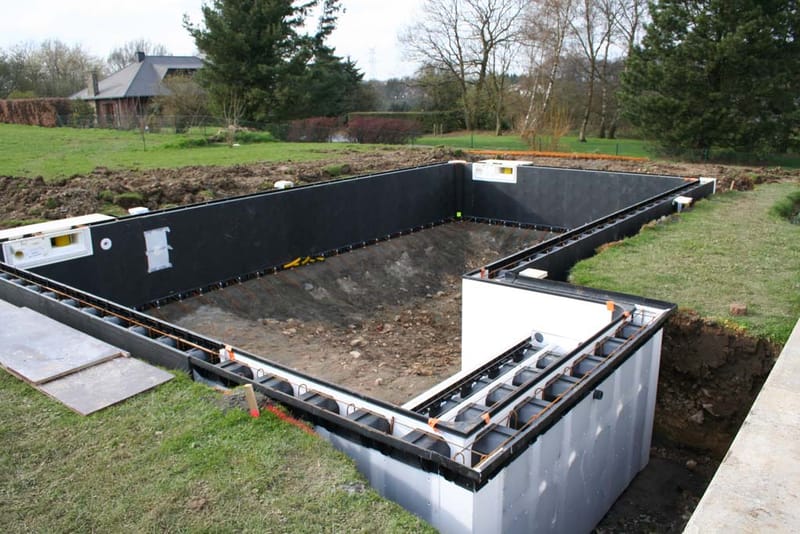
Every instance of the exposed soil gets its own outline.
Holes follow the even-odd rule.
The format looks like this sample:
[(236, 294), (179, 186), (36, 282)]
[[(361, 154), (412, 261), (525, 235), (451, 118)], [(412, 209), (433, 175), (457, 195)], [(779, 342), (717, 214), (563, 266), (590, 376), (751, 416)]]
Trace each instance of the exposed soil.
[[(466, 155), (443, 149), (400, 147), (382, 149), (369, 153), (355, 151), (331, 152), (330, 157), (314, 162), (257, 163), (224, 167), (192, 167), (177, 169), (131, 170), (112, 170), (100, 167), (89, 174), (73, 176), (68, 179), (46, 181), (39, 176), (21, 181), (18, 177), (0, 176), (0, 196), (4, 201), (0, 206), (0, 229), (23, 221), (61, 218), (99, 212), (124, 213), (124, 209), (136, 206), (144, 206), (153, 209), (183, 205), (271, 189), (278, 180), (290, 180), (299, 185), (332, 179), (332, 168), (344, 175), (356, 175), (458, 159), (481, 159), (480, 155)], [(751, 189), (754, 184), (781, 179), (798, 172), (775, 168), (744, 167), (656, 162), (640, 162), (546, 158), (533, 158), (538, 165), (688, 176), (706, 176), (716, 178), (720, 189)]]
[(756, 339), (707, 321), (692, 313), (681, 312), (671, 318), (665, 330), (656, 413), (656, 432), (666, 439), (708, 451), (717, 459), (722, 459), (780, 352), (780, 348), (762, 339)]
[(151, 311), (154, 315), (313, 375), (399, 405), (460, 370), (461, 298), (460, 274), (485, 264), (491, 260), (532, 245), (553, 235), (544, 232), (499, 226), (460, 222), (437, 227), (330, 258), (324, 262), (263, 277)]
[[(546, 237), (526, 230), (461, 223), (439, 227), (332, 258), (323, 263), (281, 273), (167, 306), (152, 313), (261, 355), (399, 404), (458, 370), (460, 347), (460, 274)], [(597, 532), (679, 532), (692, 512), (777, 355), (777, 348), (684, 313), (671, 319), (665, 330), (654, 439), (650, 462), (601, 523)], [(299, 185), (333, 178), (326, 169), (333, 163), (344, 165), (344, 174), (357, 175), (465, 157), (441, 150), (401, 148), (371, 152), (334, 153), (324, 161), (138, 171), (96, 170), (90, 174), (56, 182), (0, 176), (0, 228), (10, 226), (14, 220), (55, 219), (140, 204), (154, 209), (271, 189), (277, 180), (288, 179)], [(651, 162), (626, 162), (533, 158), (541, 165), (717, 178), (719, 189), (748, 189), (761, 182), (779, 180), (799, 172), (774, 169)]]

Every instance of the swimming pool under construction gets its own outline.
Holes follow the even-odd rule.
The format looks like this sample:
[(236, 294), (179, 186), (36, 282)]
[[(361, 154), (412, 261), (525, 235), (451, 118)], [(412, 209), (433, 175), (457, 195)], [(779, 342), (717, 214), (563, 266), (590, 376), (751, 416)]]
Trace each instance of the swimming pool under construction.
[[(446, 532), (590, 531), (649, 459), (663, 326), (675, 307), (669, 303), (566, 284), (569, 268), (604, 244), (637, 233), (643, 224), (674, 212), (714, 192), (715, 181), (707, 179), (537, 167), (529, 163), (491, 160), (477, 163), (450, 162), (232, 198), (120, 218), (94, 217), (71, 219), (0, 232), (4, 262), (0, 266), (0, 299), (31, 309), (157, 365), (183, 370), (199, 380), (227, 387), (245, 383), (313, 423), (319, 433), (353, 458), (376, 490)], [(171, 323), (151, 312), (227, 288), (242, 287), (242, 299), (256, 299), (260, 310), (268, 313), (271, 301), (258, 281), (289, 271), (322, 268), (328, 260), (405, 236), (463, 224), (511, 227), (536, 232), (528, 246), (482, 263), (461, 276), (460, 371), (399, 405), (294, 368), (292, 362), (236, 348), (236, 340), (214, 338)], [(403, 278), (404, 286), (436, 283), (423, 275), (425, 258), (413, 258), (415, 275)], [(362, 292), (375, 291), (401, 302), (404, 293), (360, 280)], [(348, 265), (356, 278), (364, 262)]]

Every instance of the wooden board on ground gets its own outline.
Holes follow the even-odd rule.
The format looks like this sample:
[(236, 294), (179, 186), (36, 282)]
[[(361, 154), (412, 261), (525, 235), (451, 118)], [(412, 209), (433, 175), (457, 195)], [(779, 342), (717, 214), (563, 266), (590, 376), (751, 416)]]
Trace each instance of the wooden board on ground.
[(13, 374), (35, 385), (41, 384), (126, 354), (118, 348), (94, 338), (27, 308), (21, 308), (5, 303), (0, 308), (0, 364)]
[(38, 388), (80, 414), (87, 415), (155, 387), (172, 379), (174, 375), (136, 359), (127, 357), (120, 357), (71, 374), (37, 387)]

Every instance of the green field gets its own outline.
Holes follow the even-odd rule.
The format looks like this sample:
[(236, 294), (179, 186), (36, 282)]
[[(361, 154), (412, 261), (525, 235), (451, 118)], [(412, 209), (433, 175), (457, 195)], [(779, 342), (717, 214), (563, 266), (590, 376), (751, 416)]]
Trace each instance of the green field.
[(628, 139), (588, 139), (586, 143), (581, 143), (576, 136), (566, 136), (559, 139), (558, 145), (554, 147), (548, 138), (537, 139), (532, 147), (518, 135), (510, 135), (496, 136), (492, 133), (479, 133), (459, 132), (440, 136), (425, 136), (415, 139), (415, 144), (430, 146), (446, 146), (456, 148), (467, 149), (510, 150), (528, 151), (532, 150), (543, 151), (554, 151), (572, 153), (602, 154), (639, 157), (651, 157), (643, 141)]
[[(762, 185), (750, 192), (728, 192), (700, 202), (691, 210), (663, 224), (651, 225), (636, 236), (618, 243), (592, 258), (579, 263), (572, 270), (571, 281), (578, 284), (636, 294), (677, 303), (681, 308), (695, 310), (703, 316), (742, 328), (754, 336), (764, 336), (782, 344), (786, 341), (800, 314), (800, 226), (771, 213), (771, 208), (799, 190), (800, 182)], [(747, 316), (731, 317), (728, 306), (733, 302), (745, 303), (748, 307)]]
[(320, 160), (345, 151), (364, 151), (375, 150), (375, 146), (351, 144), (262, 142), (232, 147), (225, 144), (186, 147), (204, 137), (200, 134), (147, 133), (143, 144), (141, 132), (98, 129), (49, 128), (0, 124), (0, 175), (36, 177), (41, 176), (46, 179), (63, 178), (78, 174), (87, 174), (97, 167), (113, 169), (144, 169), (207, 165), (231, 165), (265, 161), (301, 161)]
[(85, 418), (80, 416), (0, 370), (0, 498), (0, 530), (5, 533), (62, 532), (429, 532), (428, 526), (398, 506), (379, 497), (358, 473), (351, 461), (320, 438), (309, 435), (267, 413), (255, 420), (241, 409), (223, 410), (220, 405), (221, 394), (181, 376), (160, 387)]

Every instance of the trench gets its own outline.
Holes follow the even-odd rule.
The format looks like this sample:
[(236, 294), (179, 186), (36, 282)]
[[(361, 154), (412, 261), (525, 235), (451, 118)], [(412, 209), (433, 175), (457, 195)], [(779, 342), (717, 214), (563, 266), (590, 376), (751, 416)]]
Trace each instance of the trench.
[[(150, 310), (155, 316), (346, 387), (399, 405), (460, 370), (461, 274), (546, 239), (555, 234), (516, 227), (460, 222), (436, 227), (329, 258), (323, 262), (280, 272)], [(651, 459), (597, 527), (596, 532), (658, 531), (680, 532), (703, 493), (770, 370), (779, 348), (705, 322), (701, 318), (682, 312), (673, 316), (665, 328)]]

